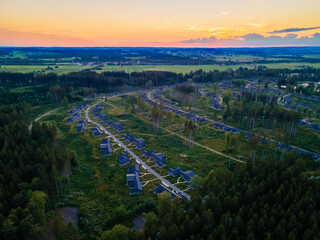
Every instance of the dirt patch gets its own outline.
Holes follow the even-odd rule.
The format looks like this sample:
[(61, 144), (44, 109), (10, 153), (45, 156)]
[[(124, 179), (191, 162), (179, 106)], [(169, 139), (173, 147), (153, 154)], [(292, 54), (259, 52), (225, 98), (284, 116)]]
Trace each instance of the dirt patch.
[[(62, 218), (66, 225), (67, 224), (68, 224), (70, 220), (77, 229), (78, 227), (78, 208), (72, 207), (67, 207), (69, 208), (65, 208), (57, 209), (57, 211), (60, 211), (61, 215)], [(53, 227), (54, 215), (54, 211), (51, 211), (50, 213), (52, 217), (48, 224), (47, 228), (45, 232), (45, 236), (44, 239), (47, 240), (55, 240), (55, 238), (53, 234)]]
[(66, 208), (62, 208), (60, 209), (61, 215), (65, 223), (68, 224), (70, 220), (77, 229), (78, 227), (78, 208), (74, 207), (70, 207)]
[(132, 228), (134, 230), (135, 230), (139, 231), (144, 230), (144, 226), (145, 222), (144, 217), (143, 219), (142, 215), (138, 215), (133, 221), (134, 225)]

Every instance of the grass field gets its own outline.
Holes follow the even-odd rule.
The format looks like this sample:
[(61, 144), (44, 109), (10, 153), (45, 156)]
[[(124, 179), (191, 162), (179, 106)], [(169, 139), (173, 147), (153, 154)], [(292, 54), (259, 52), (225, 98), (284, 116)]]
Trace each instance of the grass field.
[[(207, 72), (217, 70), (221, 71), (230, 69), (238, 69), (239, 67), (246, 68), (253, 68), (260, 65), (265, 66), (269, 68), (284, 68), (295, 69), (299, 66), (308, 66), (318, 68), (320, 67), (320, 63), (273, 63), (271, 64), (250, 64), (228, 65), (122, 65), (124, 66), (116, 65), (109, 65), (101, 67), (101, 69), (97, 70), (93, 70), (99, 73), (105, 71), (118, 71), (122, 70), (129, 73), (133, 72), (152, 71), (167, 71), (179, 73), (187, 73), (191, 71), (195, 71), (201, 69)], [(47, 65), (1, 65), (0, 71), (13, 72), (19, 72), (23, 73), (32, 72), (40, 72), (47, 73), (54, 72), (58, 74), (62, 74), (71, 72), (80, 71), (91, 68), (90, 66), (82, 66), (67, 64), (56, 64), (60, 67), (55, 69), (55, 65), (50, 65), (54, 70), (47, 70)]]

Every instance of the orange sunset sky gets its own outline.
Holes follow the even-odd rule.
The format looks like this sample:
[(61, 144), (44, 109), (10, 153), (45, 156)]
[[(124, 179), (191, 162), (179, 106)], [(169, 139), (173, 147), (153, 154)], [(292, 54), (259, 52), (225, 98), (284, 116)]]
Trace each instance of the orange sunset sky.
[(166, 47), (217, 47), (240, 46), (276, 46), (303, 45), (320, 46), (320, 0), (314, 0), (160, 0), (120, 0), (116, 1), (102, 0), (58, 0), (54, 1), (44, 0), (0, 0), (0, 46), (143, 46)]

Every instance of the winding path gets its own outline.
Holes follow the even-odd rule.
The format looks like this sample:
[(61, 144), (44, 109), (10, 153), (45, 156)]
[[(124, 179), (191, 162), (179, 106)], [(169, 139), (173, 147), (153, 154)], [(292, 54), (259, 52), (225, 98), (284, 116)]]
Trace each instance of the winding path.
[(175, 186), (152, 169), (144, 162), (131, 150), (114, 135), (110, 132), (104, 127), (101, 124), (94, 121), (89, 117), (89, 110), (93, 107), (102, 102), (104, 101), (102, 100), (88, 107), (85, 112), (85, 116), (88, 122), (95, 124), (97, 126), (120, 146), (126, 150), (134, 159), (135, 157), (136, 162), (140, 164), (143, 168), (151, 173), (162, 182), (162, 184), (173, 189), (173, 190), (178, 196), (180, 195), (188, 199), (189, 201), (192, 197)]
[[(47, 112), (42, 115), (41, 115), (34, 120), (34, 122), (36, 122), (42, 118), (52, 113), (61, 108), (60, 106), (59, 108), (57, 108), (48, 112)], [(28, 128), (29, 131), (32, 129), (33, 123), (31, 123)]]

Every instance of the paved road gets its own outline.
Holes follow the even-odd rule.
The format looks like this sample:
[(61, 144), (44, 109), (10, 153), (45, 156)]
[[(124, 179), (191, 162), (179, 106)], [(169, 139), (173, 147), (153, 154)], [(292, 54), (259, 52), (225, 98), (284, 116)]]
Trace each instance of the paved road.
[(130, 154), (134, 159), (135, 157), (136, 162), (140, 164), (143, 168), (151, 173), (161, 181), (163, 185), (164, 185), (173, 189), (177, 194), (179, 197), (178, 193), (179, 194), (183, 196), (189, 200), (191, 199), (191, 196), (181, 190), (175, 186), (170, 182), (161, 176), (156, 172), (152, 169), (144, 162), (132, 151), (115, 136), (99, 123), (96, 122), (90, 119), (89, 114), (89, 110), (96, 105), (104, 101), (100, 101), (100, 102), (88, 107), (85, 112), (85, 116), (88, 122), (95, 124), (97, 126), (111, 138), (120, 146), (126, 150), (128, 154)]
[[(47, 112), (44, 114), (36, 118), (34, 121), (35, 122), (48, 115), (61, 108), (60, 106), (59, 108), (57, 108), (48, 112)], [(32, 125), (34, 124), (31, 123), (28, 128), (30, 132), (31, 128), (32, 130)]]

